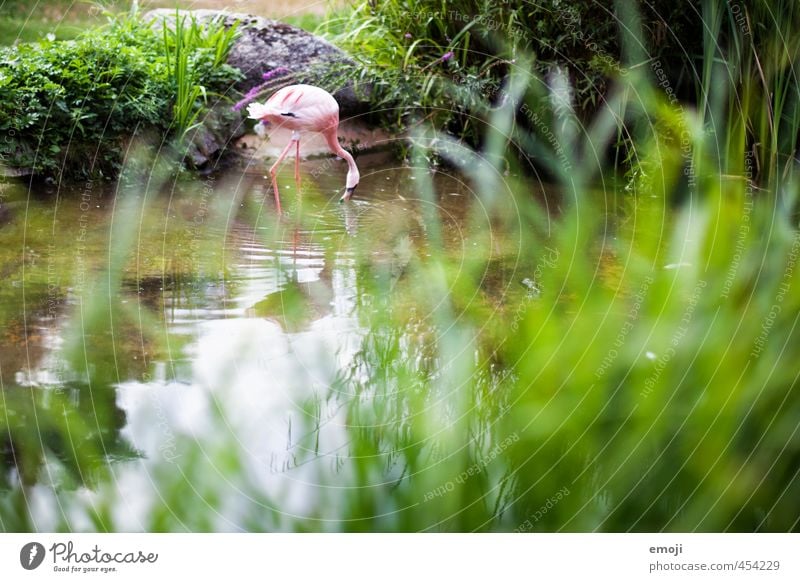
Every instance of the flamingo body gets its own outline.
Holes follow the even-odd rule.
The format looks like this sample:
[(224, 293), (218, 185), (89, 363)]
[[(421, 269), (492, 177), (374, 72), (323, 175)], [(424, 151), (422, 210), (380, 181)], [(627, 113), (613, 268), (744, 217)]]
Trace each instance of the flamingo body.
[(292, 139), (282, 152), (270, 170), (277, 208), (280, 212), (280, 201), (276, 178), (277, 167), (283, 160), (294, 142), (296, 146), (295, 178), (299, 188), (300, 180), (299, 171), (300, 137), (303, 132), (322, 133), (331, 151), (349, 163), (344, 194), (340, 201), (348, 200), (352, 194), (360, 179), (359, 171), (351, 154), (342, 148), (338, 141), (339, 108), (338, 104), (331, 94), (318, 87), (302, 84), (298, 84), (285, 87), (277, 91), (264, 103), (253, 103), (248, 106), (248, 114), (250, 118), (270, 123), (293, 131)]

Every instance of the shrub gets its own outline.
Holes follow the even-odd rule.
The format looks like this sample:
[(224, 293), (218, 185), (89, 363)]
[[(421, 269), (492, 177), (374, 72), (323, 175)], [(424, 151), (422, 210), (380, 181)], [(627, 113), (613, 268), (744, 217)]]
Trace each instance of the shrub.
[[(474, 142), (480, 132), (472, 120), (476, 98), (492, 99), (519, 55), (532, 54), (534, 71), (544, 77), (556, 63), (568, 67), (575, 86), (579, 113), (588, 116), (595, 110), (607, 87), (609, 78), (619, 67), (619, 44), (617, 38), (617, 19), (612, 6), (592, 0), (553, 0), (546, 2), (493, 2), (489, 0), (461, 0), (448, 2), (418, 1), (361, 2), (348, 14), (330, 21), (323, 29), (338, 43), (349, 49), (361, 62), (360, 80), (372, 83), (375, 103), (379, 106), (398, 107), (389, 122), (397, 126), (406, 125), (408, 108), (418, 108), (455, 132), (462, 132)], [(699, 24), (693, 24), (690, 11), (665, 0), (652, 3), (645, 20), (655, 36), (666, 37), (666, 21), (673, 37), (664, 39), (651, 55), (677, 54), (674, 46), (679, 43), (690, 52), (699, 50)]]
[(43, 41), (0, 49), (0, 129), (7, 135), (0, 147), (0, 159), (5, 166), (30, 169), (34, 174), (78, 176), (117, 176), (127, 139), (134, 133), (144, 131), (154, 132), (164, 138), (178, 131), (179, 135), (206, 110), (206, 95), (225, 92), (240, 76), (240, 72), (217, 59), (219, 48), (205, 41), (208, 37), (198, 33), (193, 44), (184, 45), (183, 66), (188, 68), (188, 83), (200, 89), (191, 92), (192, 100), (175, 107), (179, 85), (171, 71), (170, 62), (175, 62), (175, 44), (165, 44), (158, 32), (132, 15), (112, 19), (107, 26), (89, 31), (73, 41)]
[[(800, 58), (800, 5), (790, 0), (762, 0), (736, 3), (724, 0), (625, 2), (606, 3), (599, 0), (549, 0), (541, 2), (493, 2), (489, 0), (458, 0), (443, 2), (417, 0), (410, 2), (361, 2), (342, 16), (333, 19), (321, 29), (360, 60), (361, 67), (351, 76), (370, 87), (374, 110), (381, 111), (386, 125), (405, 131), (415, 119), (426, 119), (477, 146), (492, 108), (498, 104), (499, 87), (510, 71), (520, 66), (520, 55), (531, 55), (530, 69), (541, 80), (527, 89), (547, 100), (545, 86), (560, 70), (568, 73), (571, 103), (579, 120), (587, 123), (602, 104), (615, 77), (633, 72), (647, 75), (678, 101), (695, 104), (707, 120), (711, 116), (710, 97), (720, 82), (732, 81), (729, 93), (717, 97), (726, 101), (732, 138), (753, 148), (757, 159), (757, 176), (772, 183), (787, 171), (794, 157), (800, 120), (800, 87), (795, 70)], [(619, 135), (617, 155), (618, 165), (637, 173), (630, 136)], [(539, 116), (549, 121), (549, 104), (542, 102), (534, 108)], [(530, 119), (520, 115), (518, 123), (530, 125)], [(628, 14), (638, 6), (640, 15)]]

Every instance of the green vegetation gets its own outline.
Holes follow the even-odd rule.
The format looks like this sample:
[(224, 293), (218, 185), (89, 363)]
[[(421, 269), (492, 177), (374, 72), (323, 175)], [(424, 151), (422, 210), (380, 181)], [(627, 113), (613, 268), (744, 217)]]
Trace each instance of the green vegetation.
[(36, 42), (52, 34), (60, 40), (74, 39), (89, 27), (99, 25), (96, 15), (99, 10), (99, 4), (94, 7), (88, 3), (76, 2), (69, 0), (58, 0), (47, 2), (28, 2), (21, 0), (4, 0), (0, 5), (0, 45), (10, 45), (18, 43)]
[[(531, 68), (543, 80), (556, 64), (568, 69), (575, 89), (578, 113), (585, 117), (595, 112), (619, 67), (617, 21), (613, 6), (592, 0), (555, 0), (544, 2), (494, 2), (490, 0), (460, 0), (444, 2), (416, 1), (360, 2), (348, 13), (329, 20), (321, 30), (354, 55), (364, 67), (359, 72), (360, 81), (370, 85), (376, 105), (391, 108), (388, 122), (403, 129), (413, 118), (424, 118), (476, 142), (482, 131), (481, 122), (489, 114), (484, 104), (496, 101), (501, 83), (522, 55), (532, 56)], [(654, 44), (648, 56), (663, 59), (671, 72), (687, 69), (699, 48), (700, 22), (689, 2), (646, 2), (645, 13)]]
[(3, 165), (15, 168), (27, 168), (38, 174), (75, 177), (86, 176), (115, 177), (121, 166), (123, 153), (132, 135), (145, 132), (160, 142), (176, 132), (179, 137), (208, 110), (209, 101), (218, 101), (240, 77), (240, 72), (222, 62), (236, 33), (214, 25), (204, 32), (194, 23), (182, 28), (182, 35), (166, 33), (162, 36), (131, 13), (111, 18), (106, 26), (88, 31), (73, 41), (43, 40), (35, 44), (24, 44), (0, 50), (0, 129), (8, 136), (0, 146)]
[[(413, 2), (359, 2), (351, 12), (330, 19), (320, 30), (351, 52), (362, 66), (354, 76), (362, 87), (369, 86), (374, 108), (389, 126), (402, 131), (415, 122), (431, 123), (478, 146), (486, 123), (502, 97), (501, 82), (520, 64), (522, 56), (543, 86), (561, 71), (568, 73), (570, 98), (578, 120), (587, 124), (610, 94), (611, 81), (629, 72), (647, 74), (676, 101), (692, 103), (707, 117), (710, 95), (720, 75), (729, 91), (717, 97), (729, 101), (727, 122), (737, 149), (745, 143), (755, 151), (758, 173), (770, 183), (789, 170), (796, 143), (798, 78), (796, 72), (800, 46), (796, 32), (800, 27), (800, 8), (792, 1), (759, 0), (751, 4), (715, 0), (641, 3), (634, 24), (638, 33), (626, 36), (617, 23), (626, 18), (628, 3), (609, 4), (595, 0), (553, 0), (545, 2), (493, 2), (489, 0), (460, 0), (444, 2), (417, 0)], [(633, 173), (640, 171), (631, 137), (621, 133), (614, 145), (617, 166)], [(532, 112), (548, 120), (550, 103), (531, 103)], [(529, 116), (519, 115), (517, 122), (536, 130)]]
[(203, 74), (222, 70), (215, 80), (206, 79), (214, 85), (228, 89), (231, 79), (235, 77), (231, 73), (226, 61), (237, 35), (238, 23), (227, 28), (219, 21), (203, 26), (194, 19), (190, 20), (176, 12), (174, 28), (163, 26), (163, 46), (169, 80), (176, 96), (173, 107), (173, 118), (178, 130), (183, 133), (189, 130), (203, 110), (196, 106), (199, 99), (207, 100), (207, 93), (204, 84)]
[[(77, 38), (88, 28), (94, 28), (103, 23), (103, 13), (112, 12), (119, 14), (132, 10), (133, 0), (41, 0), (34, 2), (23, 0), (4, 0), (0, 5), (0, 45), (12, 45), (17, 43), (36, 42), (52, 34), (59, 40), (69, 40)], [(324, 15), (320, 14), (299, 12), (290, 14), (280, 20), (297, 27), (312, 32), (324, 22)], [(138, 3), (143, 10), (165, 8), (195, 9), (198, 5), (192, 1), (178, 2), (144, 0)], [(243, 5), (242, 10), (258, 10), (259, 6)], [(268, 13), (265, 15), (275, 18), (275, 14)], [(271, 8), (270, 3), (260, 8)]]

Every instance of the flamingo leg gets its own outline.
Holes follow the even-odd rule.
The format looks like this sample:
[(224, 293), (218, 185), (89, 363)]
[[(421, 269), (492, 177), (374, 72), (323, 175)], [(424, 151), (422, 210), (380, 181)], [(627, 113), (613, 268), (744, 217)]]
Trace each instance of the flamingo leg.
[(296, 184), (298, 192), (300, 191), (301, 183), (300, 173), (299, 169), (300, 159), (300, 143), (299, 139), (296, 139), (296, 145), (295, 168), (295, 176)]
[(279, 213), (282, 212), (276, 176), (277, 176), (277, 169), (288, 153), (292, 145), (292, 139), (282, 151), (275, 163), (270, 167), (269, 173), (271, 177), (276, 206)]

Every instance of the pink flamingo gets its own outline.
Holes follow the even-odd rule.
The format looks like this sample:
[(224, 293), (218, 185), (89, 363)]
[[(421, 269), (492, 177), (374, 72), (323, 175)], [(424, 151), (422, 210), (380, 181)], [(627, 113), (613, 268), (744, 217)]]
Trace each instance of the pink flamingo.
[(278, 126), (287, 128), (293, 131), (291, 139), (269, 171), (271, 176), (276, 205), (280, 213), (281, 207), (276, 175), (278, 167), (284, 159), (294, 143), (296, 148), (295, 179), (299, 190), (300, 184), (299, 162), (300, 158), (300, 133), (308, 131), (323, 134), (331, 151), (346, 161), (348, 165), (345, 190), (339, 202), (349, 200), (360, 179), (359, 171), (351, 154), (341, 147), (338, 141), (339, 107), (333, 96), (323, 89), (311, 85), (298, 84), (285, 87), (279, 90), (264, 103), (251, 103), (247, 109), (250, 118), (273, 123)]

